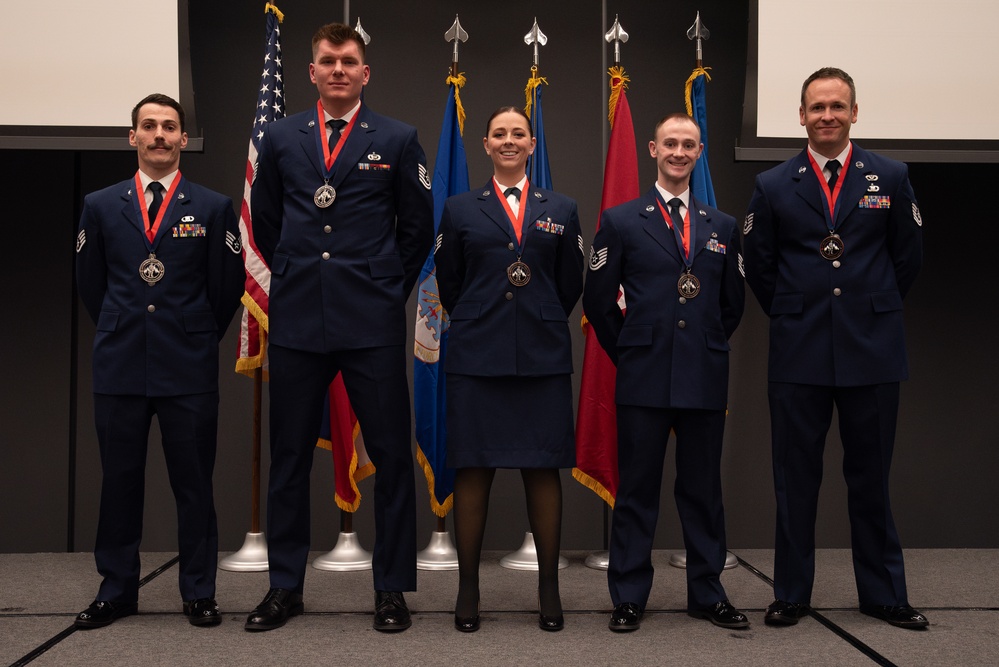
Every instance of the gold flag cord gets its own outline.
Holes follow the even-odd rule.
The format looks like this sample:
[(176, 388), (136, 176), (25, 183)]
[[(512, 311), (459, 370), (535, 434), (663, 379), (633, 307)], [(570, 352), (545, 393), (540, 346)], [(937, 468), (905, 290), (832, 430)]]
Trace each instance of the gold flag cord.
[(460, 89), (466, 84), (466, 78), (464, 73), (459, 73), (457, 76), (449, 75), (446, 80), (446, 85), (454, 85), (455, 89), (454, 95), (456, 104), (457, 119), (459, 127), (459, 132), (463, 137), (464, 124), (466, 116), (460, 97)]
[(531, 67), (531, 78), (529, 79), (525, 88), (526, 103), (525, 108), (525, 114), (530, 118), (534, 100), (535, 89), (542, 84), (548, 85), (547, 78), (538, 76), (538, 68), (536, 65)]
[(608, 104), (609, 109), (608, 118), (611, 128), (613, 128), (616, 109), (619, 98), (622, 92), (627, 89), (630, 79), (625, 73), (623, 66), (612, 66), (608, 71), (610, 78), (609, 82), (611, 91)]
[(685, 90), (684, 94), (685, 98), (686, 111), (689, 116), (693, 116), (693, 111), (691, 95), (692, 95), (692, 87), (693, 83), (699, 76), (704, 75), (710, 83), (711, 78), (707, 71), (711, 67), (695, 67), (685, 84)]

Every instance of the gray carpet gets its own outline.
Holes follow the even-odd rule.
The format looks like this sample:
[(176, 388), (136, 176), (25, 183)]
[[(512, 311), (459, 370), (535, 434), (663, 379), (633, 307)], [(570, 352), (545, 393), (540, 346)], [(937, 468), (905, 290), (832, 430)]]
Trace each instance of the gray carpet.
[[(763, 611), (773, 595), (762, 576), (772, 576), (771, 550), (732, 550), (746, 564), (724, 573), (722, 580), (734, 605), (747, 612), (753, 625), (746, 631), (728, 631), (686, 616), (684, 571), (668, 566), (669, 552), (655, 553), (656, 582), (641, 630), (619, 635), (606, 629), (610, 604), (604, 572), (584, 567), (585, 552), (564, 552), (571, 565), (560, 573), (567, 628), (561, 633), (543, 633), (536, 626), (536, 574), (500, 568), (499, 553), (486, 553), (481, 569), (482, 629), (474, 634), (460, 634), (451, 627), (457, 572), (419, 572), (419, 591), (406, 595), (415, 619), (411, 630), (390, 635), (371, 630), (371, 572), (337, 573), (308, 569), (305, 594), (306, 613), (279, 630), (255, 634), (241, 629), (245, 617), (267, 590), (267, 573), (218, 572), (218, 600), (225, 614), (221, 628), (193, 628), (180, 613), (176, 565), (165, 570), (140, 590), (140, 613), (98, 630), (67, 632), (76, 613), (88, 605), (100, 581), (90, 554), (0, 554), (0, 664), (14, 664), (48, 642), (52, 645), (29, 662), (33, 666), (118, 665), (169, 666), (298, 664), (431, 665), (871, 665), (999, 665), (999, 579), (992, 571), (996, 550), (909, 550), (906, 559), (910, 601), (929, 616), (932, 626), (924, 633), (897, 629), (857, 613), (850, 552), (841, 549), (819, 551), (813, 605), (825, 622), (808, 617), (792, 628), (770, 628), (763, 624)], [(143, 553), (144, 576), (170, 561), (174, 553)]]

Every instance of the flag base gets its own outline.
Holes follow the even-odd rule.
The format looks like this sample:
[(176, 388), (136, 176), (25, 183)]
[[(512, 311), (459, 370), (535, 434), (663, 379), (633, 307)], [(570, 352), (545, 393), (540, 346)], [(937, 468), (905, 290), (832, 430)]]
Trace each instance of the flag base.
[(239, 550), (219, 561), (218, 568), (226, 571), (243, 572), (250, 572), (267, 571), (269, 568), (266, 538), (263, 532), (247, 532), (243, 545)]
[(448, 532), (434, 531), (431, 536), (430, 541), (426, 549), (417, 554), (417, 570), (446, 571), (458, 569), (458, 564), (456, 550), (452, 543)]
[(330, 552), (313, 560), (312, 567), (319, 570), (342, 572), (368, 570), (372, 569), (372, 556), (360, 546), (356, 532), (340, 532), (336, 546)]
[[(538, 564), (536, 546), (531, 532), (527, 532), (523, 543), (520, 549), (501, 558), (500, 565), (505, 568), (514, 570), (531, 571), (538, 571)], [(568, 560), (564, 557), (560, 555), (558, 569), (564, 569), (568, 567)]]
[[(673, 553), (670, 558), (669, 565), (682, 569), (686, 569), (686, 551)], [(732, 569), (738, 566), (738, 559), (731, 553), (726, 551), (726, 561), (723, 569), (726, 570)]]
[(585, 565), (589, 568), (606, 571), (609, 567), (609, 551), (592, 552), (585, 560)]

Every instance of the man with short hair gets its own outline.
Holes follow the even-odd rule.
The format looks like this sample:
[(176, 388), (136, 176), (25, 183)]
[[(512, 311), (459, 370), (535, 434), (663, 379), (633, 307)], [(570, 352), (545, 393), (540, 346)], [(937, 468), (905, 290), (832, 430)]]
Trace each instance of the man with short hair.
[(180, 153), (187, 143), (182, 106), (166, 95), (152, 94), (134, 107), (129, 142), (137, 150), (138, 170), (133, 178), (86, 196), (77, 239), (77, 278), (81, 299), (97, 327), (93, 350), (93, 383), (95, 414), (103, 474), (95, 559), (103, 580), (94, 602), (74, 620), (77, 628), (97, 628), (137, 612), (146, 453), (152, 416), (157, 415), (167, 469), (177, 503), (180, 589), (184, 612), (192, 625), (215, 626), (222, 620), (215, 599), (218, 537), (211, 479), (216, 455), (218, 411), (218, 345), (241, 299), (244, 277), (239, 231), (231, 200), (186, 180), (179, 171)]
[(904, 164), (864, 150), (850, 141), (850, 128), (858, 119), (854, 79), (841, 69), (829, 67), (813, 72), (802, 85), (799, 115), (809, 143), (799, 155), (759, 175), (744, 225), (747, 281), (770, 320), (769, 385), (774, 480), (777, 505), (774, 601), (767, 609), (764, 621), (770, 625), (793, 625), (809, 611), (814, 574), (815, 524), (825, 442), (836, 405), (843, 448), (854, 568), (861, 612), (903, 628), (924, 629), (929, 621), (908, 604), (902, 552), (891, 512), (888, 487), (899, 400), (899, 382), (908, 376), (901, 304), (922, 264), (922, 221)]
[(310, 540), (309, 478), (326, 389), (339, 372), (364, 435), (365, 449), (377, 469), (374, 498), (376, 536), (373, 555), (376, 631), (395, 631), (410, 628), (411, 618), (402, 592), (416, 590), (415, 490), (406, 353), (408, 298), (433, 242), (431, 183), (415, 128), (373, 112), (360, 99), (370, 75), (363, 38), (345, 24), (326, 24), (315, 33), (309, 74), (320, 95), (316, 107), (270, 124), (261, 140), (256, 175), (251, 192), (252, 225), (259, 251), (272, 270), (269, 315), (270, 434), (271, 458), (267, 510), (267, 526), (270, 590), (245, 623), (246, 630), (257, 631), (282, 627), (290, 617), (304, 612), (302, 597)]
[[(619, 481), (611, 534), (608, 581), (614, 608), (608, 627), (614, 631), (638, 630), (653, 582), (652, 549), (659, 508), (663, 466), (670, 430), (675, 431), (677, 473), (674, 491), (685, 542), (688, 614), (724, 628), (748, 628), (749, 619), (730, 604), (719, 578), (727, 558), (720, 467), (728, 388), (729, 340), (742, 317), (745, 289), (741, 272), (740, 235), (735, 218), (694, 199), (689, 189), (690, 175), (703, 149), (697, 124), (684, 113), (668, 115), (657, 124), (648, 148), (658, 167), (657, 183), (646, 195), (604, 212), (592, 248), (583, 299), (584, 310), (600, 343), (617, 367), (616, 394)], [(627, 309), (618, 307), (619, 286), (623, 289)]]

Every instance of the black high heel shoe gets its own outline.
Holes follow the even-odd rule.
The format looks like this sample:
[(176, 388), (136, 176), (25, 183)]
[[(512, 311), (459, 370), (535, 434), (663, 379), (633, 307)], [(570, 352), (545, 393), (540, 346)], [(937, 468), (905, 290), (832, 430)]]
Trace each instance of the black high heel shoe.
[(539, 628), (545, 631), (554, 632), (560, 631), (564, 629), (564, 615), (561, 613), (549, 616), (542, 613), (540, 603), (540, 594), (539, 592), (538, 601), (539, 612), (538, 621)]
[(456, 611), (454, 618), (454, 623), (455, 629), (461, 632), (469, 633), (478, 631), (480, 628), (480, 623), (479, 602), (477, 602), (476, 613), (472, 616), (463, 617), (458, 615)]

